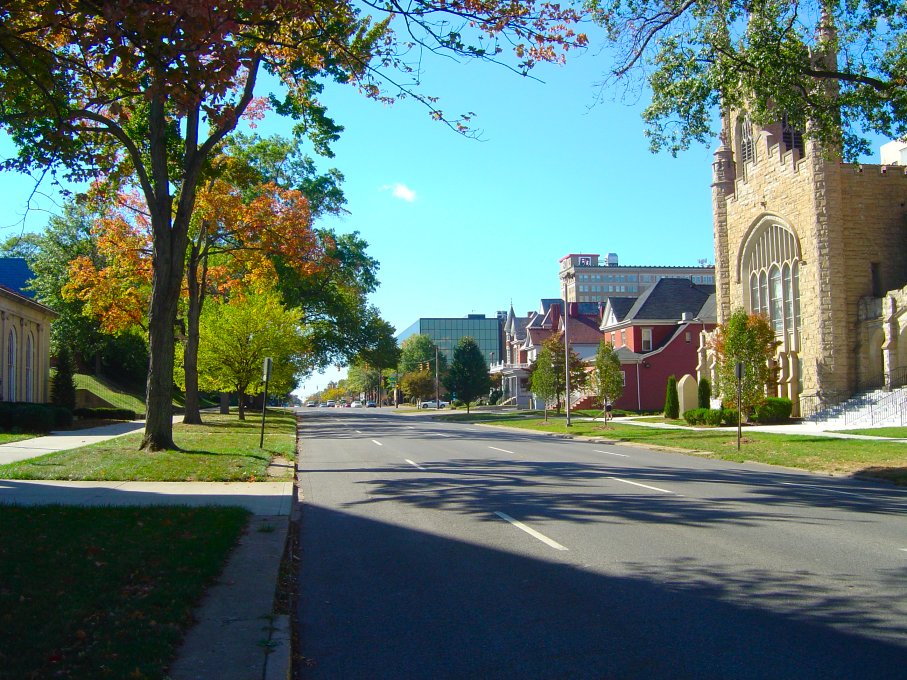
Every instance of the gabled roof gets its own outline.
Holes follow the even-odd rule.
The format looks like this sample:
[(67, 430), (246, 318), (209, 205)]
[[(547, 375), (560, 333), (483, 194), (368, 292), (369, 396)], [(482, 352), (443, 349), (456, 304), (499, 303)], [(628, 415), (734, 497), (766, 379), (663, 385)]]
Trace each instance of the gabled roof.
[(8, 289), (28, 298), (34, 298), (34, 292), (24, 289), (30, 279), (33, 278), (33, 274), (24, 258), (16, 257), (0, 257), (0, 285)]
[(530, 320), (530, 317), (514, 317), (511, 327), (511, 335), (516, 340), (523, 340), (526, 336), (526, 328)]
[(571, 345), (581, 344), (592, 345), (598, 345), (602, 339), (603, 335), (599, 327), (597, 313), (595, 317), (584, 315), (570, 317), (568, 326), (569, 340)]
[(602, 327), (611, 323), (621, 323), (637, 300), (635, 297), (609, 297), (606, 301), (605, 308), (602, 315)]
[(2, 297), (22, 303), (31, 308), (39, 311), (53, 319), (58, 318), (59, 314), (56, 311), (17, 291), (0, 284), (0, 297)]
[[(681, 319), (685, 312), (701, 321), (710, 322), (715, 321), (715, 285), (694, 284), (689, 279), (677, 278), (663, 278), (638, 297), (619, 323), (631, 323), (635, 321), (675, 323)], [(617, 302), (612, 306), (609, 298), (611, 308), (624, 306), (626, 302)]]

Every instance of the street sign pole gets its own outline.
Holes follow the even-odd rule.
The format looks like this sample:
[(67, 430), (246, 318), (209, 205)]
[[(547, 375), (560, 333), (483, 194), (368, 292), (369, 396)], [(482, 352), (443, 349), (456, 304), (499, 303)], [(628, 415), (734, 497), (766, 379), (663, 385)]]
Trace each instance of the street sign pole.
[(263, 444), (265, 425), (265, 419), (268, 389), (268, 384), (272, 369), (272, 358), (267, 357), (264, 359), (263, 372), (264, 391), (263, 396), (262, 410), (261, 431), (259, 448), (263, 448)]
[(737, 430), (737, 450), (739, 451), (741, 447), (741, 424), (742, 420), (741, 413), (742, 391), (743, 368), (744, 366), (742, 361), (737, 361), (735, 367), (735, 374), (737, 382), (737, 413), (738, 417)]

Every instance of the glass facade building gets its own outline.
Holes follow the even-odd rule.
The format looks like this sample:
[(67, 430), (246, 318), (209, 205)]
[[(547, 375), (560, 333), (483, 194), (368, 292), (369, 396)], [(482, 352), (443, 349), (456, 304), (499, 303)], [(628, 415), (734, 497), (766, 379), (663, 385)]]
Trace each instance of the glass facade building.
[(405, 339), (415, 334), (426, 334), (445, 355), (449, 366), (453, 358), (453, 351), (461, 338), (469, 336), (475, 340), (487, 364), (491, 363), (493, 352), (494, 362), (500, 361), (503, 343), (502, 330), (504, 317), (502, 312), (496, 317), (486, 317), (485, 315), (471, 314), (463, 318), (421, 318), (409, 327), (399, 333), (397, 337), (398, 344), (402, 344)]

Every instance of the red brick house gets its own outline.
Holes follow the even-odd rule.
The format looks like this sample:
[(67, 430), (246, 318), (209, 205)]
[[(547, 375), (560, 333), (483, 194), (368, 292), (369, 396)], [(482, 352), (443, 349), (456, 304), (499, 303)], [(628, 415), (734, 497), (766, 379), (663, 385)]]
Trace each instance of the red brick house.
[(624, 373), (624, 394), (613, 406), (618, 409), (654, 411), (663, 409), (666, 385), (669, 376), (674, 375), (679, 379), (686, 374), (696, 375), (701, 332), (715, 329), (716, 323), (715, 286), (696, 284), (686, 278), (663, 278), (637, 298), (608, 298), (603, 311), (600, 332), (616, 348)]

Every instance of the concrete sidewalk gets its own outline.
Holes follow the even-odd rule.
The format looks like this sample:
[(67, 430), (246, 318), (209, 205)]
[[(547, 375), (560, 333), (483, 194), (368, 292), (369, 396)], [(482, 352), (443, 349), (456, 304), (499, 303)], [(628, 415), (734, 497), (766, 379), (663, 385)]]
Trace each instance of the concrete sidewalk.
[(142, 430), (145, 425), (144, 421), (130, 421), (80, 430), (53, 432), (45, 436), (0, 445), (0, 465), (20, 461), (58, 451), (76, 448), (121, 436)]
[[(274, 600), (292, 516), (295, 510), (296, 492), (293, 479), (267, 482), (177, 482), (0, 480), (0, 504), (33, 505), (126, 506), (177, 505), (202, 506), (242, 506), (253, 515), (217, 582), (207, 591), (201, 604), (194, 612), (196, 623), (188, 632), (167, 675), (174, 680), (263, 680), (289, 677), (291, 657), (290, 616), (274, 616)], [(0, 463), (14, 462), (109, 439), (142, 429), (145, 423), (136, 421), (78, 431), (61, 433), (0, 446)], [(278, 470), (275, 474), (284, 475), (287, 470)]]
[[(837, 439), (851, 439), (875, 441), (905, 443), (907, 439), (900, 439), (858, 434), (853, 434), (824, 430), (821, 425), (809, 422), (772, 425), (743, 425), (742, 433), (753, 432), (758, 432), (776, 434), (786, 434)], [(683, 425), (635, 420), (631, 417), (628, 418), (616, 418), (611, 421), (615, 423), (660, 429), (672, 429), (689, 430), (702, 429)], [(728, 431), (737, 432), (737, 427), (717, 427), (708, 430)], [(599, 419), (585, 419), (594, 421)]]

